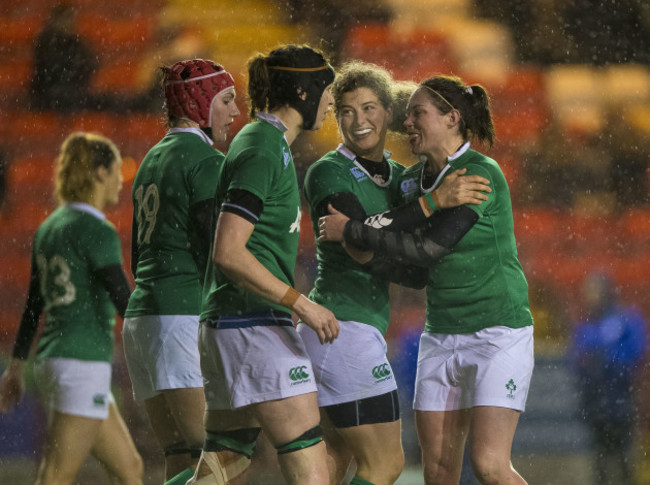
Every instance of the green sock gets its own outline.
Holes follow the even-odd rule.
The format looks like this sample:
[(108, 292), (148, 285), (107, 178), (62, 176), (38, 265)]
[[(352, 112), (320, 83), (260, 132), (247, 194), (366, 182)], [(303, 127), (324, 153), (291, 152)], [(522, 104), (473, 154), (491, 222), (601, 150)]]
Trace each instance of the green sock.
[(374, 485), (373, 483), (366, 480), (360, 477), (356, 476), (351, 480), (350, 485)]
[(184, 470), (164, 483), (164, 485), (185, 485), (188, 480), (194, 475), (194, 470), (189, 467)]

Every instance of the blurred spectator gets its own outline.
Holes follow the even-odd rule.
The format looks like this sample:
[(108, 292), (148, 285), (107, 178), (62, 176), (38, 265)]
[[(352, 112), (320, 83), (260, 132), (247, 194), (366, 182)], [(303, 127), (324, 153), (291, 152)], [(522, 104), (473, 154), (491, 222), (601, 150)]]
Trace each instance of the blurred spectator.
[(610, 63), (650, 63), (650, 29), (648, 25), (648, 20), (643, 13), (643, 2), (639, 0), (573, 0), (565, 3), (563, 14), (565, 32), (572, 42), (573, 46), (573, 62), (588, 63), (599, 65)]
[(524, 179), (518, 194), (518, 203), (528, 206), (541, 206), (561, 208), (567, 208), (572, 205), (574, 192), (580, 179), (574, 173), (574, 160), (577, 156), (567, 139), (563, 128), (557, 121), (553, 120), (542, 134), (537, 144), (529, 147), (523, 155), (522, 172)]
[(192, 25), (174, 24), (170, 25), (162, 25), (156, 30), (151, 49), (147, 50), (141, 57), (139, 61), (137, 84), (136, 88), (140, 94), (133, 99), (130, 106), (131, 111), (162, 112), (165, 101), (164, 92), (161, 88), (161, 66), (169, 66), (181, 60), (196, 58), (208, 59), (212, 57), (210, 50), (196, 27)]
[(612, 188), (616, 195), (616, 200), (619, 210), (632, 207), (648, 204), (648, 155), (650, 147), (647, 136), (620, 116), (619, 110), (613, 110), (610, 114), (602, 138), (603, 142), (611, 154), (611, 164), (609, 176), (611, 177)]
[(299, 23), (311, 26), (314, 31), (315, 37), (320, 40), (322, 44), (320, 48), (327, 52), (331, 59), (333, 64), (339, 64), (341, 50), (348, 28), (356, 24), (379, 22), (389, 22), (392, 17), (392, 12), (386, 0), (359, 0), (355, 1), (341, 0), (287, 0), (286, 4), (289, 6), (291, 19), (293, 23)]
[(118, 110), (124, 107), (122, 101), (108, 94), (92, 94), (89, 89), (92, 76), (98, 67), (97, 57), (74, 30), (77, 11), (77, 7), (71, 4), (62, 3), (53, 7), (44, 28), (36, 39), (34, 49), (34, 71), (31, 87), (31, 99), (33, 108), (41, 110), (49, 110), (67, 113), (82, 110)]
[(637, 309), (619, 303), (612, 280), (604, 273), (594, 272), (583, 281), (582, 295), (586, 318), (574, 327), (569, 355), (571, 364), (577, 375), (581, 400), (581, 411), (583, 418), (592, 430), (594, 447), (596, 452), (595, 483), (602, 484), (632, 484), (633, 480), (629, 453), (637, 412), (634, 395), (636, 373), (640, 367), (646, 348), (646, 321)]
[(566, 62), (568, 40), (564, 33), (561, 11), (566, 0), (473, 0), (479, 16), (497, 21), (507, 25), (512, 33), (517, 57), (520, 62), (530, 62), (542, 64), (550, 64), (558, 62)]

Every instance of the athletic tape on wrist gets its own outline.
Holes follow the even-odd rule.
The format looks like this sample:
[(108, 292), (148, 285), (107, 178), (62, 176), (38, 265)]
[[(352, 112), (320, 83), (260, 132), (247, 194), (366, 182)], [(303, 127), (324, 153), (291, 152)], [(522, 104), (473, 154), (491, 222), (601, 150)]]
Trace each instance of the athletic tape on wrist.
[(431, 193), (430, 191), (430, 193), (426, 193), (423, 197), (432, 212), (434, 212), (438, 209), (439, 203), (436, 192)]
[(280, 302), (281, 305), (286, 307), (292, 309), (296, 302), (300, 297), (301, 293), (292, 287), (289, 287), (285, 294)]

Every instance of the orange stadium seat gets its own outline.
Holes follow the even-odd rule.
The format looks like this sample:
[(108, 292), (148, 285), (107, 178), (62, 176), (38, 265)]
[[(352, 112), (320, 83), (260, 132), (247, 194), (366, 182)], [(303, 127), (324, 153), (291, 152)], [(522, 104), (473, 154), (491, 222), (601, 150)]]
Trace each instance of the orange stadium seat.
[(111, 113), (92, 111), (87, 111), (76, 114), (70, 121), (69, 131), (84, 131), (97, 133), (107, 137), (113, 139), (118, 132), (121, 124), (124, 123), (124, 117)]
[(616, 232), (620, 239), (621, 245), (625, 247), (630, 253), (643, 252), (650, 249), (650, 209), (646, 208), (634, 208), (627, 211), (620, 216), (618, 220)]
[(10, 194), (18, 194), (25, 191), (37, 191), (42, 194), (43, 189), (48, 189), (52, 187), (55, 167), (55, 153), (50, 157), (46, 156), (34, 157), (25, 157), (13, 160), (9, 166), (7, 173), (7, 185)]
[(32, 61), (28, 59), (11, 60), (7, 62), (0, 62), (0, 106), (9, 108), (15, 106), (21, 98), (26, 98), (28, 94), (33, 70)]
[(491, 96), (491, 101), (495, 126), (498, 138), (502, 141), (518, 143), (524, 143), (539, 136), (550, 120), (550, 112), (546, 97), (544, 71), (532, 68), (521, 68), (512, 70), (503, 84), (489, 87), (488, 90)]
[(132, 114), (127, 117), (124, 124), (121, 125), (116, 140), (122, 152), (122, 156), (129, 156), (138, 161), (142, 159), (149, 149), (163, 137), (166, 131), (160, 114)]
[(532, 208), (521, 210), (515, 209), (513, 212), (515, 234), (520, 250), (525, 253), (534, 255), (539, 254), (552, 254), (558, 250), (561, 244), (560, 234), (560, 230), (563, 226), (564, 215), (557, 210), (544, 208)]
[(24, 201), (11, 207), (11, 211), (7, 215), (2, 221), (2, 228), (4, 233), (10, 236), (11, 241), (4, 241), (3, 244), (22, 245), (31, 244), (32, 239), (35, 232), (40, 223), (53, 211), (56, 205), (52, 193), (51, 188), (49, 191), (41, 193), (39, 198), (33, 198), (29, 201)]
[(565, 254), (578, 256), (589, 255), (599, 258), (614, 254), (618, 242), (616, 232), (611, 230), (615, 225), (611, 217), (605, 216), (590, 216), (577, 214), (573, 214), (566, 218), (562, 235), (565, 241), (564, 248)]
[(15, 156), (20, 157), (28, 155), (56, 155), (60, 145), (68, 134), (68, 118), (60, 114), (49, 112), (38, 112), (20, 111), (12, 114), (9, 134)]
[(4, 46), (25, 45), (30, 47), (43, 26), (45, 19), (43, 15), (31, 14), (32, 15), (12, 16), (0, 16), (0, 45)]
[(135, 90), (137, 82), (138, 65), (134, 62), (124, 62), (124, 59), (118, 59), (110, 63), (99, 67), (91, 82), (91, 90), (98, 93), (106, 93), (126, 95), (132, 94)]
[(383, 23), (367, 23), (351, 27), (346, 34), (346, 40), (344, 44), (344, 57), (351, 59), (360, 59), (381, 64), (388, 49), (390, 49), (390, 25)]
[(81, 37), (89, 41), (97, 51), (108, 50), (120, 50), (124, 52), (130, 51), (134, 48), (145, 46), (155, 31), (155, 18), (150, 15), (138, 15), (125, 18), (116, 18), (94, 12), (82, 12), (81, 12), (77, 21), (77, 30)]

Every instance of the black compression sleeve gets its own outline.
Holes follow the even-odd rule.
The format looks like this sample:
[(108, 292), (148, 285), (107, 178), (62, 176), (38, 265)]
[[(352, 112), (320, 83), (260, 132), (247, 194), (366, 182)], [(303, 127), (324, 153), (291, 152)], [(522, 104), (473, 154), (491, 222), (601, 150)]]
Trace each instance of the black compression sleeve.
[(137, 265), (139, 256), (138, 247), (138, 228), (135, 216), (135, 214), (132, 219), (131, 244), (131, 258), (130, 267), (132, 275), (135, 280), (136, 277)]
[(327, 196), (317, 207), (316, 211), (317, 217), (322, 217), (329, 214), (328, 208), (328, 204), (330, 204), (337, 210), (341, 212), (351, 219), (362, 221), (367, 217), (365, 210), (355, 194), (348, 192), (339, 192)]
[(248, 191), (241, 189), (230, 189), (227, 193), (224, 201), (220, 208), (221, 211), (233, 213), (245, 219), (255, 225), (259, 219), (263, 209), (263, 201), (256, 195)]
[(118, 264), (114, 264), (100, 268), (95, 271), (95, 275), (103, 285), (108, 292), (111, 299), (119, 315), (123, 318), (127, 307), (131, 291), (130, 287), (122, 266)]
[(190, 239), (190, 249), (197, 265), (199, 273), (199, 280), (202, 284), (204, 277), (212, 241), (212, 233), (214, 205), (214, 199), (212, 198), (197, 203), (191, 206), (189, 215), (190, 219), (189, 235)]
[(407, 231), (425, 222), (427, 218), (422, 209), (419, 200), (417, 199), (411, 202), (384, 212), (372, 215), (366, 218), (364, 222), (365, 224), (378, 229), (383, 229), (396, 232), (401, 231)]
[(420, 266), (409, 264), (405, 264), (383, 255), (375, 255), (372, 260), (364, 265), (365, 270), (375, 276), (409, 288), (421, 289), (426, 286), (428, 279), (428, 271)]
[(344, 235), (345, 242), (356, 246), (367, 247), (379, 254), (389, 257), (399, 262), (427, 267), (448, 253), (462, 238), (478, 220), (478, 216), (473, 210), (463, 206), (436, 212), (420, 229), (413, 233), (387, 231), (374, 228), (354, 220), (350, 220), (345, 226)]
[[(426, 284), (427, 274), (420, 266), (407, 265), (400, 263), (396, 263), (388, 258), (375, 256), (371, 261), (363, 265), (364, 270), (380, 278), (405, 286), (413, 288), (423, 288)], [(332, 206), (352, 219), (358, 221), (367, 221), (374, 216), (366, 217), (366, 213), (358, 199), (353, 193), (347, 192), (339, 192), (331, 195), (325, 198), (317, 207), (317, 215), (320, 217), (328, 214), (328, 204), (332, 204)]]
[(12, 355), (15, 359), (25, 360), (28, 358), (31, 346), (39, 324), (39, 319), (44, 307), (44, 301), (40, 291), (40, 281), (38, 271), (33, 258), (32, 260), (29, 289), (25, 307), (23, 312)]

